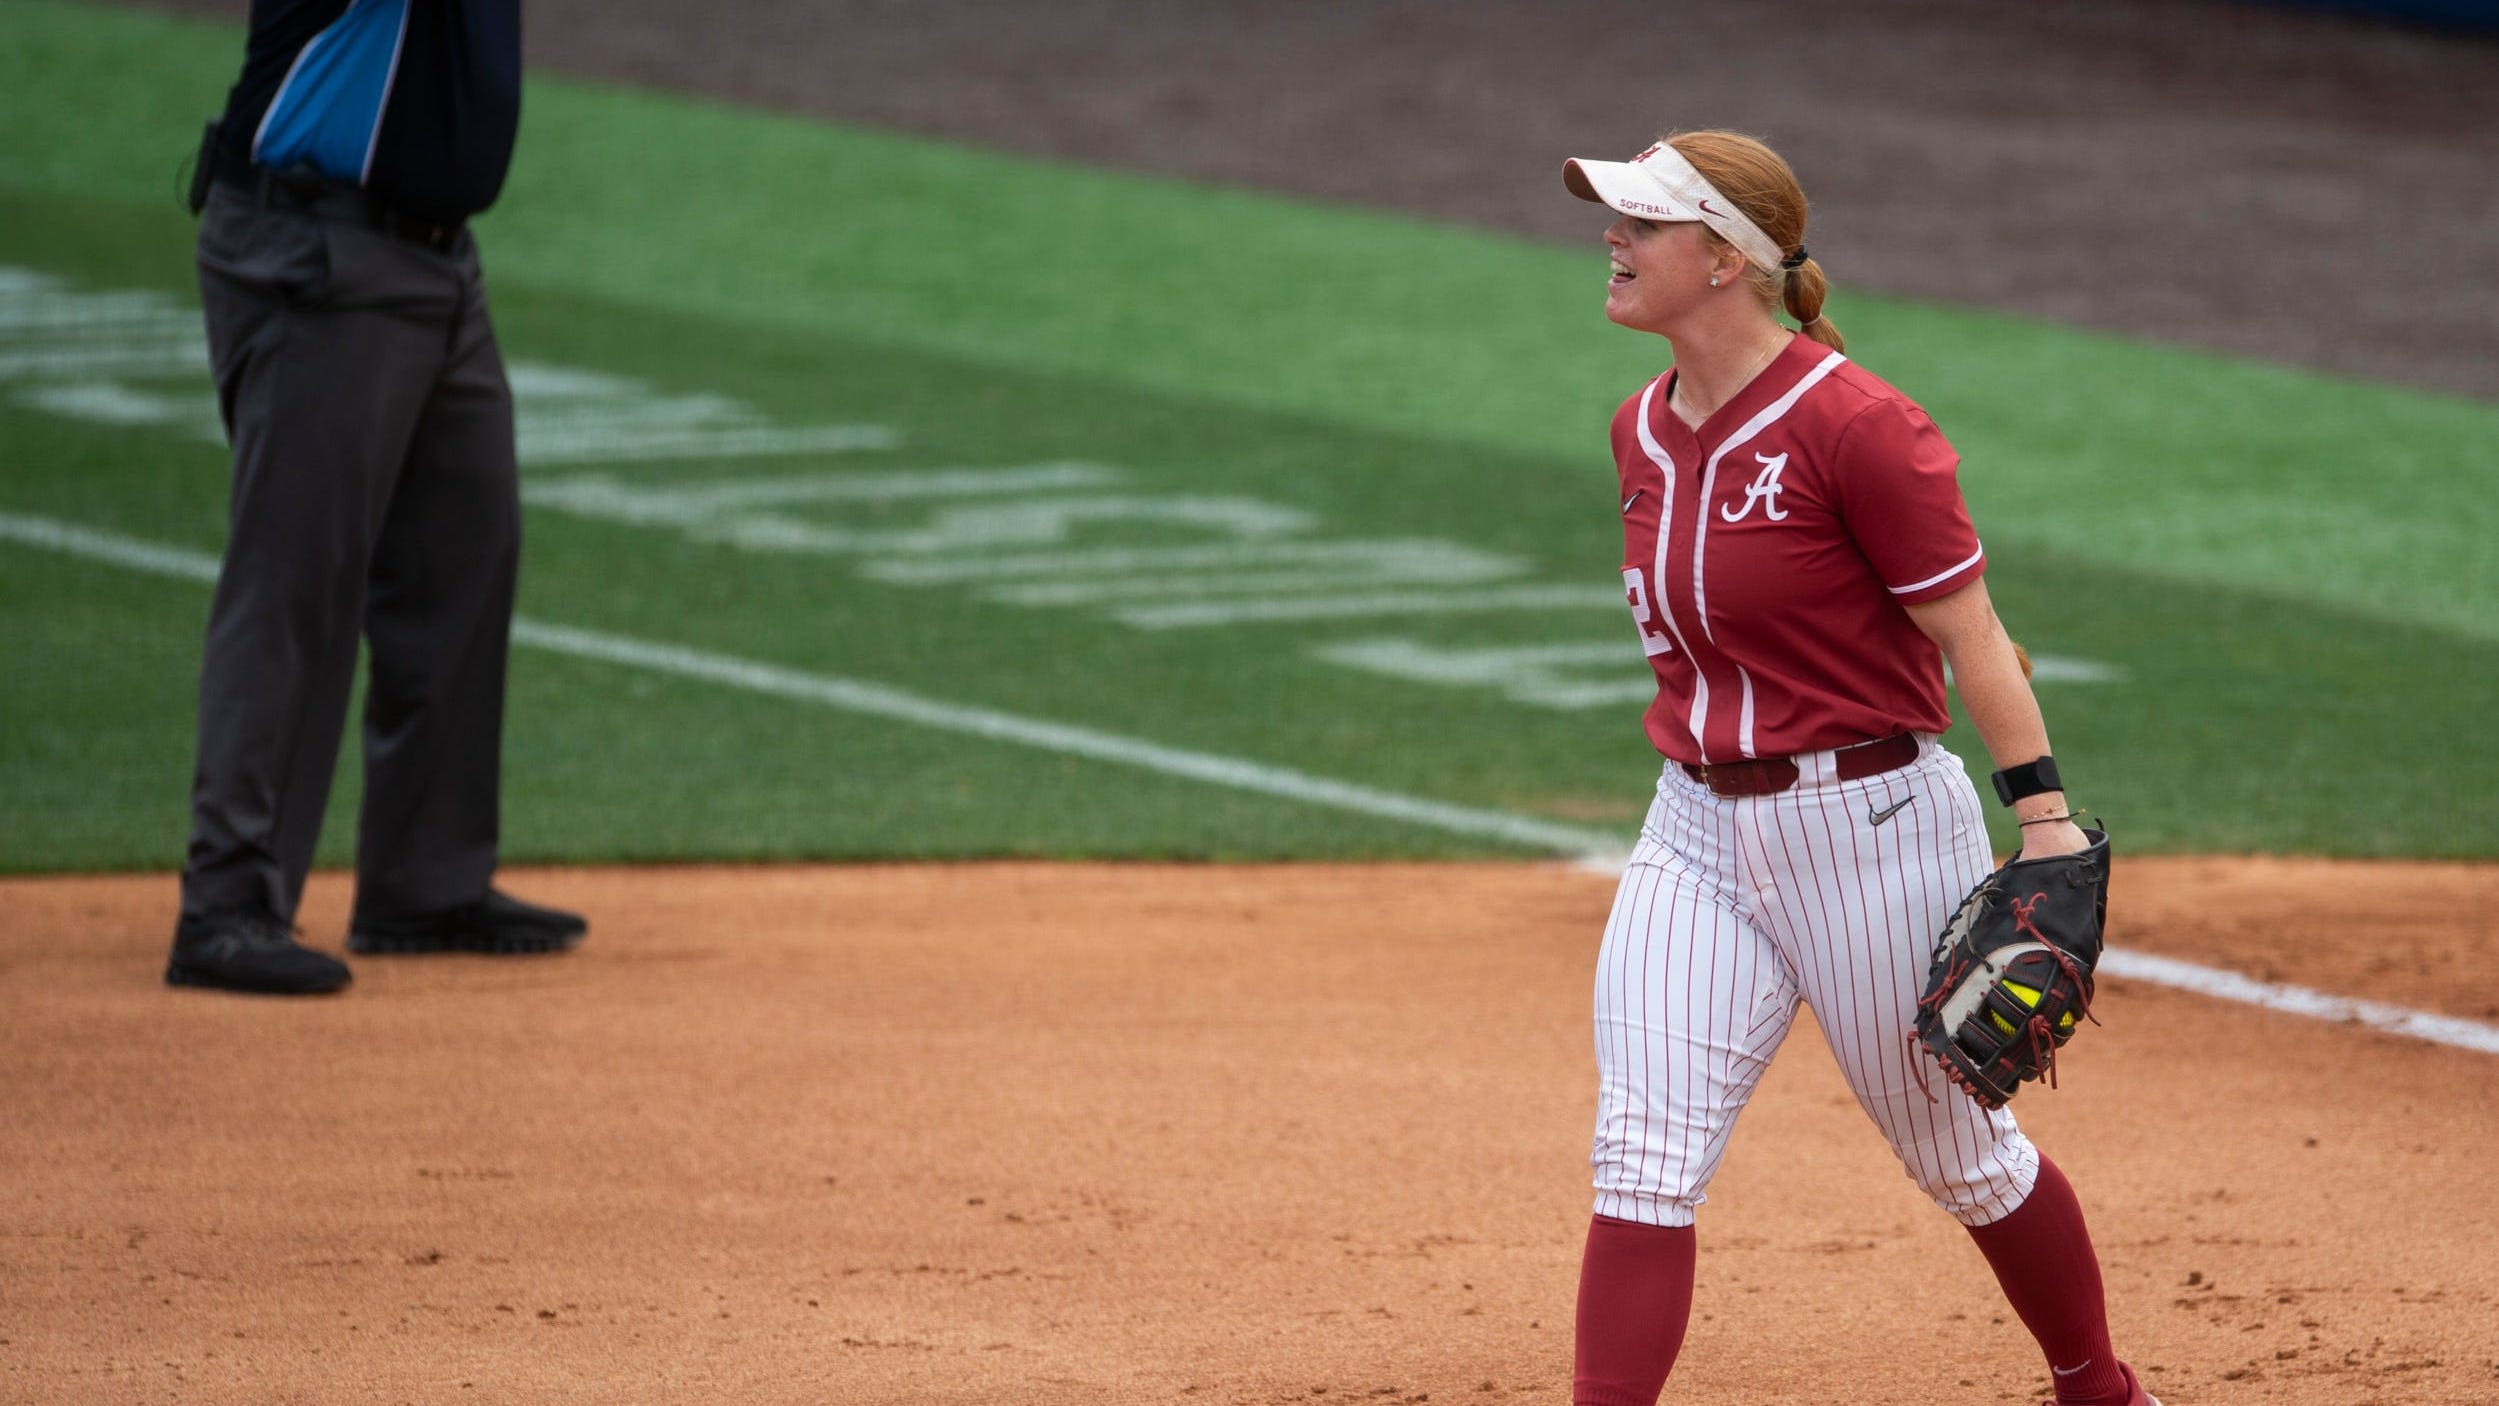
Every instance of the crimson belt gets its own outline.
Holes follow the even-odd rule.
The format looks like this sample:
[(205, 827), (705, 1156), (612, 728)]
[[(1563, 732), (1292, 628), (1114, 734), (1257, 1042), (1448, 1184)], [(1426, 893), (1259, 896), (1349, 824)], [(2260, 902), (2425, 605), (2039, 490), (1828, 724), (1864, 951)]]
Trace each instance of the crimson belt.
[[(1793, 788), (1800, 778), (1800, 769), (1793, 757), (1769, 757), (1705, 765), (1678, 763), (1687, 774), (1723, 798), (1775, 794)], [(1921, 747), (1917, 735), (1903, 732), (1880, 740), (1838, 749), (1835, 755), (1835, 775), (1841, 781), (1857, 780), (1895, 770), (1916, 760)]]

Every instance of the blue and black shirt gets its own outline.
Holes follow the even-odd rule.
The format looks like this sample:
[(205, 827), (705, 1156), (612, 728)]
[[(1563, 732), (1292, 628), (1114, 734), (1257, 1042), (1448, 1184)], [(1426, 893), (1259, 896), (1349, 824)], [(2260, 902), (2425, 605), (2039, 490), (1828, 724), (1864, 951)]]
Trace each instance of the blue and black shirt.
[(309, 167), (331, 180), (362, 187), (393, 208), (418, 218), (455, 223), (490, 206), (507, 175), (521, 104), (520, 0), (252, 0), (246, 61), (219, 126), (218, 174), (240, 179), (254, 166), (281, 172)]

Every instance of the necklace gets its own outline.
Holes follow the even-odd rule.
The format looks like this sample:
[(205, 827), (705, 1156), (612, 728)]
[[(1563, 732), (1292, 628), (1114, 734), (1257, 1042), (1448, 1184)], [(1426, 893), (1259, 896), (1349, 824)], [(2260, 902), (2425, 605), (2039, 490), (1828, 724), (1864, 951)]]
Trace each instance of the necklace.
[(1782, 328), (1780, 337), (1768, 347), (1733, 384), (1734, 388), (1726, 398), (1704, 410), (1697, 406), (1688, 393), (1688, 378), (1677, 376), (1670, 399), (1670, 405), (1695, 428), (1727, 403), (1774, 361), (1790, 343), (1790, 337)]

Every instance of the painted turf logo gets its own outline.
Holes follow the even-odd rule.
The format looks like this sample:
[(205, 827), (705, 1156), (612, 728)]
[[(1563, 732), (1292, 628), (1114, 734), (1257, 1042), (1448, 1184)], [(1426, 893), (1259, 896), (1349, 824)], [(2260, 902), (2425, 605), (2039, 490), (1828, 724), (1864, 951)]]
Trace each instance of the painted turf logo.
[(1729, 523), (1739, 522), (1748, 517), (1757, 503), (1763, 507), (1765, 519), (1778, 522), (1790, 515), (1777, 504), (1777, 496), (1783, 489), (1780, 478), (1789, 457), (1785, 452), (1774, 456), (1755, 453), (1753, 457), (1763, 465), (1761, 473), (1745, 488), (1746, 498), (1740, 510), (1731, 504), (1722, 505), (1722, 518)]

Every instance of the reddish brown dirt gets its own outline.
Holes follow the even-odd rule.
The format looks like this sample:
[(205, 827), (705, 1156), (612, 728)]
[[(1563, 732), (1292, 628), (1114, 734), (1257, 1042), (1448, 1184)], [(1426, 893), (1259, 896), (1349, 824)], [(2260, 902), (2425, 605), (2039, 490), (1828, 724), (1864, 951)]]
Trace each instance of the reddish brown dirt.
[[(1585, 994), (1610, 885), (1560, 867), (1436, 866), (1211, 868), (980, 865), (525, 873), (516, 888), (593, 913), (592, 943), (567, 958), (363, 960), (346, 996), (294, 1002), (167, 990), (156, 983), (174, 884), (165, 876), (0, 882), (0, 1199), (0, 1400), (35, 1402), (1561, 1402), (1593, 1089)], [(2499, 1401), (2499, 1059), (2114, 980), (2058, 1091), (2024, 1094), (2024, 1122), (2081, 1186), (2101, 1241), (2120, 1344), (2172, 1406)], [(1670, 1401), (1998, 1404), (2035, 1398), (2045, 1376), (1964, 1237), (1901, 1179), (1813, 1039), (1799, 1035), (1754, 1103), (1704, 1217), (1701, 1308)], [(2499, 869), (2140, 859), (2120, 874), (2119, 941), (2350, 993), (2479, 1016), (2499, 994)], [(336, 940), (345, 882), (320, 875), (305, 914), (316, 941)]]
[[(592, 946), (559, 960), (370, 960), (342, 999), (280, 1003), (156, 985), (171, 878), (0, 881), (0, 1400), (36, 1402), (1560, 1402), (1594, 1084), (1585, 991), (1609, 886), (1565, 869), (955, 867), (541, 873), (519, 886), (597, 917)], [(680, 6), (534, 2), (533, 63), (1082, 159), (1397, 206), (1558, 239), (1587, 237), (1546, 176), (1561, 153), (1625, 151), (1661, 123), (1751, 125), (1787, 147), (1817, 195), (1816, 245), (1841, 280), (2489, 396), (2499, 303), (2487, 196), (2496, 127), (2454, 115), (2488, 108), (2499, 47), (2219, 5), (1958, 0), (1908, 12), (1819, 0), (1666, 11), (1615, 0), (1542, 7), (1077, 4), (1041, 7), (754, 0), (689, 44)], [(2499, 1402), (2499, 1060), (2115, 980), (2059, 1091), (2023, 1095), (2025, 1125), (2076, 1176), (2097, 1225), (2120, 1342), (2170, 1405)], [(1964, 1239), (1901, 1180), (1812, 1039), (1799, 1035), (1756, 1099), (1703, 1218), (1702, 1305), (1670, 1401), (1996, 1403), (2036, 1398), (2045, 1377)], [(2273, 978), (2485, 1020), (2499, 1014), (2499, 870), (2203, 859), (2122, 867), (2117, 940)], [(2437, 250), (2437, 297), (2370, 275), (2387, 235), (2355, 200), (2404, 210), (2406, 246)], [(305, 917), (334, 939), (346, 890), (321, 876)], [(170, 0), (232, 16), (240, 0)]]

